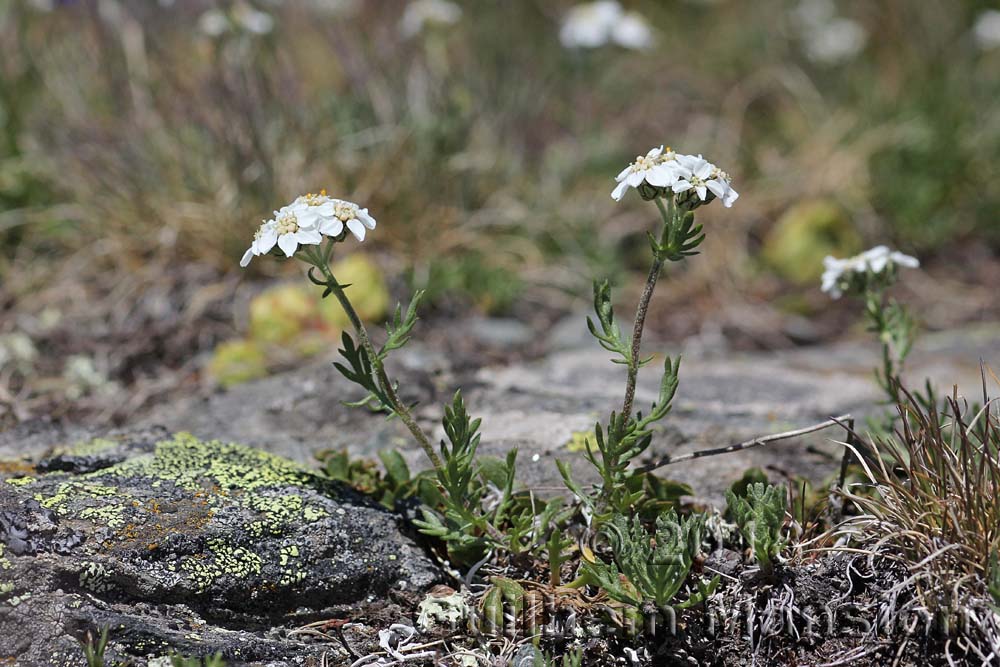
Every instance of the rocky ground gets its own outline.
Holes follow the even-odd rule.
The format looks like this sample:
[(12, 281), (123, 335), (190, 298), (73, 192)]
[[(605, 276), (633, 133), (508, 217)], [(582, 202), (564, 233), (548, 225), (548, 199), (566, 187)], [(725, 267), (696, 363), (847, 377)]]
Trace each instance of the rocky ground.
[[(340, 404), (358, 395), (325, 361), (294, 372), (157, 406), (137, 424), (115, 435), (44, 421), (27, 422), (0, 434), (0, 471), (9, 483), (0, 485), (0, 664), (75, 665), (83, 659), (76, 640), (87, 628), (112, 626), (111, 655), (145, 661), (170, 648), (186, 652), (224, 651), (232, 664), (347, 664), (356, 657), (347, 643), (309, 643), (309, 634), (294, 630), (325, 619), (371, 619), (370, 632), (410, 613), (416, 593), (448, 578), (402, 519), (357, 494), (310, 472), (318, 450), (347, 448), (354, 455), (371, 457), (382, 448), (399, 449), (416, 469), (423, 464), (401, 424)], [(561, 492), (555, 459), (572, 461), (581, 480), (588, 474), (574, 443), (621, 401), (621, 372), (595, 344), (577, 335), (578, 317), (551, 331), (545, 356), (537, 360), (470, 371), (456, 365), (447, 350), (411, 346), (394, 361), (404, 397), (419, 402), (418, 415), (434, 430), (442, 402), (460, 385), (472, 412), (483, 419), (483, 453), (501, 454), (517, 446), (523, 483), (543, 494)], [(861, 420), (879, 396), (869, 372), (878, 359), (875, 346), (847, 343), (770, 355), (731, 355), (690, 348), (684, 359), (676, 408), (654, 440), (651, 456), (681, 453), (809, 424), (849, 411)], [(764, 468), (772, 478), (825, 478), (839, 468), (842, 432), (830, 430), (807, 437), (665, 468), (664, 475), (691, 485), (699, 502), (720, 503), (723, 491), (750, 466)], [(910, 378), (929, 376), (945, 391), (955, 383), (973, 397), (981, 391), (979, 359), (999, 364), (1000, 326), (983, 327), (924, 337), (910, 361)], [(483, 330), (506, 332), (490, 345), (522, 345), (526, 334), (514, 322)], [(637, 405), (652, 401), (658, 379), (652, 364), (640, 381)]]

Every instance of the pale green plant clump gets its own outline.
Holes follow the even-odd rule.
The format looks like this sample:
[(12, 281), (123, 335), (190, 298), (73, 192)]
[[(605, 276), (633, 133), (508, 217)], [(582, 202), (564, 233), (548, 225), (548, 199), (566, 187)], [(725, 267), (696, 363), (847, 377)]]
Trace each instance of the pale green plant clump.
[(747, 486), (745, 495), (738, 495), (731, 489), (726, 491), (726, 498), (729, 511), (732, 515), (762, 572), (769, 576), (773, 574), (776, 561), (786, 542), (783, 538), (781, 532), (787, 506), (787, 494), (785, 488), (757, 482)]
[[(638, 372), (653, 359), (641, 353), (641, 339), (649, 304), (664, 267), (696, 255), (705, 235), (702, 226), (695, 223), (695, 210), (717, 199), (728, 208), (739, 198), (728, 174), (698, 155), (682, 155), (660, 145), (641, 156), (619, 173), (612, 197), (620, 201), (631, 188), (655, 204), (661, 220), (648, 235), (652, 261), (629, 337), (624, 335), (613, 308), (609, 281), (594, 282), (595, 320), (587, 319), (590, 332), (625, 370), (625, 390), (620, 410), (612, 411), (606, 423), (596, 423), (586, 458), (599, 474), (600, 482), (586, 490), (571, 478), (569, 465), (558, 463), (564, 482), (578, 502), (569, 506), (561, 498), (543, 502), (515, 488), (517, 453), (514, 449), (502, 460), (478, 456), (480, 420), (470, 415), (459, 391), (443, 413), (444, 438), (436, 448), (414, 417), (385, 368), (386, 357), (407, 343), (417, 319), (418, 291), (407, 308), (397, 307), (386, 328), (383, 345), (377, 347), (347, 293), (351, 285), (340, 284), (329, 265), (338, 246), (351, 235), (360, 243), (377, 224), (367, 209), (324, 193), (302, 195), (261, 225), (240, 263), (245, 267), (254, 257), (275, 253), (306, 262), (310, 281), (323, 289), (323, 297), (334, 296), (343, 307), (354, 333), (344, 332), (337, 370), (365, 391), (364, 396), (350, 405), (363, 406), (400, 418), (433, 466), (433, 485), (390, 469), (394, 490), (387, 495), (392, 503), (402, 492), (418, 494), (424, 504), (420, 530), (444, 541), (454, 562), (468, 565), (485, 558), (531, 554), (549, 563), (549, 585), (561, 585), (561, 569), (575, 545), (564, 530), (571, 518), (580, 511), (594, 548), (586, 547), (580, 574), (569, 586), (597, 585), (614, 600), (636, 608), (650, 602), (659, 609), (667, 608), (684, 585), (701, 549), (704, 517), (678, 517), (674, 510), (678, 489), (631, 465), (650, 445), (655, 425), (669, 413), (679, 382), (680, 359), (665, 358), (658, 397), (645, 413), (634, 406)], [(718, 581), (701, 582), (683, 606), (706, 599)], [(518, 597), (510, 584), (495, 595)], [(341, 464), (338, 475), (349, 479), (351, 471)]]

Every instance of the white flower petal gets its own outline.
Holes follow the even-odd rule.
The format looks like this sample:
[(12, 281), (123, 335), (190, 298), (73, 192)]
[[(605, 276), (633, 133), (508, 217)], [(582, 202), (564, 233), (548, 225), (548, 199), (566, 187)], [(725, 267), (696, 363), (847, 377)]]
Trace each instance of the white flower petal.
[(357, 219), (355, 218), (348, 221), (346, 224), (350, 232), (356, 237), (359, 242), (364, 240), (366, 231), (365, 226)]
[(726, 208), (732, 207), (733, 203), (739, 198), (739, 193), (730, 186), (726, 188), (726, 191), (721, 200), (723, 204)]
[(680, 193), (689, 190), (693, 187), (689, 181), (685, 180), (679, 180), (673, 184), (671, 188), (674, 193)]
[(728, 189), (729, 189), (726, 184), (716, 180), (710, 180), (705, 182), (705, 186), (717, 197), (721, 200), (725, 197)]
[(700, 200), (704, 201), (707, 196), (707, 189), (705, 185), (699, 185), (695, 188)]
[(675, 170), (666, 165), (657, 165), (648, 171), (646, 175), (646, 181), (652, 185), (659, 187), (667, 187), (671, 185), (675, 182), (677, 175)]
[(257, 240), (255, 253), (261, 255), (269, 253), (275, 246), (278, 240), (278, 236), (275, 230), (271, 228), (262, 231), (261, 235)]
[(906, 255), (897, 251), (891, 254), (891, 260), (897, 265), (910, 268), (918, 268), (920, 264), (919, 260), (914, 257)]
[(296, 234), (284, 234), (278, 238), (277, 243), (278, 247), (284, 252), (287, 257), (292, 257), (297, 249), (299, 244), (296, 238)]
[(332, 219), (326, 219), (322, 220), (319, 226), (319, 232), (324, 235), (335, 237), (340, 235), (343, 230), (343, 223), (338, 219), (334, 218)]
[(369, 213), (367, 208), (359, 210), (356, 215), (359, 220), (369, 229), (371, 230), (375, 229), (376, 225), (376, 221)]
[(626, 181), (622, 181), (615, 187), (610, 196), (616, 201), (621, 201), (624, 195), (630, 187)]
[(305, 245), (312, 245), (322, 243), (322, 235), (318, 229), (301, 229), (294, 235), (299, 243)]
[(244, 268), (249, 265), (250, 262), (254, 255), (253, 247), (248, 248), (242, 257), (240, 263), (240, 267)]

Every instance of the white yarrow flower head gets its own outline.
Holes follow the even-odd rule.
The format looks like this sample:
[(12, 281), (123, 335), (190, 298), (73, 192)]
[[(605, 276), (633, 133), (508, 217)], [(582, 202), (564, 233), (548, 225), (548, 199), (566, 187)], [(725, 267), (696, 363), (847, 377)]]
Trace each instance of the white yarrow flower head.
[(662, 146), (652, 149), (644, 156), (639, 156), (615, 178), (618, 184), (612, 192), (612, 198), (619, 202), (630, 188), (636, 188), (643, 198), (649, 200), (659, 196), (673, 196), (678, 204), (690, 210), (718, 198), (726, 208), (731, 207), (739, 195), (731, 186), (731, 177), (713, 164), (703, 159), (701, 155), (682, 155)]
[(364, 240), (367, 230), (373, 230), (376, 226), (376, 221), (369, 213), (367, 208), (362, 208), (353, 202), (329, 197), (324, 190), (317, 194), (306, 194), (296, 199), (293, 203), (300, 218), (316, 228), (322, 235), (337, 238), (342, 237), (345, 227), (359, 242)]
[(690, 210), (709, 202), (714, 198), (718, 198), (726, 208), (731, 207), (739, 195), (731, 186), (731, 177), (715, 165), (707, 161), (701, 156), (682, 155), (677, 158), (680, 174), (671, 187), (677, 198), (678, 204)]
[(217, 38), (227, 33), (238, 32), (260, 36), (270, 33), (274, 28), (274, 19), (270, 14), (256, 9), (248, 3), (240, 2), (228, 12), (215, 8), (207, 10), (198, 18), (198, 26), (202, 33), (213, 38)]
[(860, 23), (848, 18), (837, 18), (832, 20), (819, 29), (812, 30), (807, 33), (805, 45), (806, 55), (814, 62), (825, 65), (837, 65), (851, 60), (863, 50), (868, 40), (868, 33)]
[(292, 257), (301, 245), (319, 245), (325, 236), (335, 241), (342, 241), (348, 231), (359, 241), (363, 241), (367, 230), (375, 229), (376, 221), (368, 212), (352, 202), (328, 197), (324, 190), (319, 194), (307, 194), (299, 197), (290, 204), (274, 212), (274, 217), (262, 223), (254, 236), (254, 240), (241, 259), (240, 266), (245, 268), (254, 256), (267, 255), (277, 246), (287, 257)]
[(836, 4), (832, 0), (801, 0), (792, 13), (798, 24), (800, 35), (807, 57), (815, 63), (832, 66), (846, 62), (857, 56), (864, 48), (868, 40), (868, 33), (864, 26), (854, 20), (838, 16)]
[(411, 0), (407, 4), (399, 25), (400, 31), (404, 37), (411, 38), (422, 32), (428, 25), (450, 26), (458, 22), (463, 14), (460, 6), (447, 0)]
[(851, 258), (839, 259), (828, 255), (824, 260), (824, 272), (821, 279), (821, 289), (833, 298), (838, 300), (844, 293), (861, 294), (870, 288), (884, 288), (894, 284), (898, 267), (919, 268), (919, 261), (915, 258), (897, 251), (890, 250), (887, 246), (879, 245)]
[(564, 47), (570, 49), (594, 49), (610, 44), (616, 44), (624, 48), (639, 50), (651, 48), (655, 43), (654, 33), (645, 18), (635, 12), (625, 12), (618, 0), (597, 0), (576, 5), (569, 10), (564, 18), (560, 29), (559, 38)]
[(975, 42), (980, 49), (985, 51), (1000, 47), (1000, 10), (996, 9), (988, 9), (981, 12), (977, 17), (972, 31)]
[(680, 175), (680, 171), (676, 154), (669, 147), (665, 149), (662, 145), (651, 149), (644, 155), (637, 156), (634, 162), (621, 171), (616, 178), (618, 184), (612, 192), (612, 198), (617, 201), (621, 200), (630, 188), (636, 188), (645, 199), (652, 199), (659, 195), (662, 189), (671, 187)]

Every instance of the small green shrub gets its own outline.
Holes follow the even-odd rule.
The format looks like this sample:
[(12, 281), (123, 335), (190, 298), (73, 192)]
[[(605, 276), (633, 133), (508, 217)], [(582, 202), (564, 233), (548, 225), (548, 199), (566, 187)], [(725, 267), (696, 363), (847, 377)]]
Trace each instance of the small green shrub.
[[(700, 552), (705, 518), (702, 514), (680, 519), (672, 509), (656, 519), (655, 534), (651, 535), (637, 516), (629, 519), (617, 514), (605, 526), (605, 532), (611, 547), (613, 561), (609, 564), (598, 558), (591, 562), (583, 561), (583, 571), (615, 600), (640, 608), (649, 600), (660, 609), (669, 606), (685, 582), (694, 560)], [(719, 581), (717, 577), (706, 585), (699, 586), (699, 591), (686, 601), (674, 606), (685, 607), (701, 601), (710, 594)]]
[(781, 535), (781, 531), (787, 506), (786, 488), (757, 482), (746, 486), (746, 496), (740, 496), (728, 489), (726, 495), (728, 509), (734, 518), (744, 539), (751, 548), (752, 554), (764, 574), (769, 575), (773, 574), (775, 562), (785, 544)]

